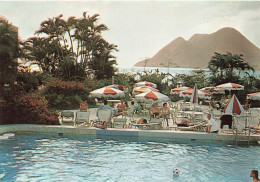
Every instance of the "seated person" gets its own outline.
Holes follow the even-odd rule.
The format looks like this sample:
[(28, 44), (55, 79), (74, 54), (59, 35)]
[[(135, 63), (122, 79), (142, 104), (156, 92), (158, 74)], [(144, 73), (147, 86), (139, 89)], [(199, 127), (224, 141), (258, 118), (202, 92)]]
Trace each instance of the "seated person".
[(115, 108), (114, 104), (113, 103), (109, 106), (111, 106), (113, 113), (115, 116), (119, 115), (118, 112), (118, 108)]
[(192, 123), (187, 120), (183, 119), (185, 120), (183, 120), (180, 122), (175, 122), (177, 126), (182, 127), (187, 127), (196, 125), (198, 123)]
[(107, 122), (105, 121), (103, 121), (102, 125), (98, 124), (95, 123), (94, 126), (98, 128), (105, 129), (107, 129)]
[(168, 127), (169, 125), (168, 120), (170, 112), (170, 109), (167, 105), (167, 103), (164, 103), (162, 109), (161, 107), (162, 116), (166, 119), (167, 125)]
[(244, 110), (250, 109), (249, 108), (251, 104), (250, 105), (250, 100), (247, 99), (245, 104), (243, 106)]
[(140, 105), (136, 102), (133, 101), (132, 100), (131, 104), (132, 106), (132, 101), (133, 102), (134, 104), (135, 110), (136, 110), (138, 114), (142, 113), (142, 109)]
[(215, 103), (213, 97), (210, 101), (210, 106), (211, 104), (212, 108), (217, 109), (217, 105)]
[(208, 114), (207, 116), (208, 120), (208, 124), (206, 129), (207, 133), (218, 133), (219, 129), (219, 126), (215, 119), (211, 118), (211, 114)]
[(81, 103), (80, 104), (80, 111), (88, 111), (88, 107), (87, 100), (85, 100)]
[(125, 104), (123, 99), (121, 99), (121, 103), (119, 105), (118, 103), (117, 110), (118, 108), (118, 113), (124, 112), (123, 111), (125, 108), (126, 110), (126, 104)]
[(107, 100), (105, 100), (103, 101), (104, 105), (101, 105), (98, 109), (96, 114), (98, 117), (98, 112), (103, 109), (111, 109), (111, 115), (112, 113), (113, 108), (110, 106), (108, 104)]
[(161, 117), (162, 115), (161, 109), (158, 107), (158, 103), (156, 103), (150, 108), (149, 113), (149, 114), (152, 118), (156, 118), (157, 119)]

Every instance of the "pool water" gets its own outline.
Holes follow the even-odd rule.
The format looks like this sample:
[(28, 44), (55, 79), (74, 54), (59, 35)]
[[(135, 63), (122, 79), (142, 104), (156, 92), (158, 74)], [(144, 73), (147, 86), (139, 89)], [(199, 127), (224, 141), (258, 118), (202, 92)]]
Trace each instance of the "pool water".
[[(130, 138), (120, 138), (92, 136), (75, 136), (41, 135), (16, 134), (6, 137), (0, 136), (0, 181), (6, 182), (15, 181), (44, 181), (49, 182), (64, 181), (68, 182), (73, 181), (86, 181), (90, 182), (107, 181), (143, 181), (151, 182), (156, 181), (204, 182), (218, 182), (225, 181), (244, 182), (253, 181), (249, 176), (251, 169), (260, 169), (260, 150), (259, 146), (237, 146), (224, 143), (210, 143), (194, 141), (157, 140)], [(180, 175), (173, 175), (172, 171), (176, 168), (180, 171)]]

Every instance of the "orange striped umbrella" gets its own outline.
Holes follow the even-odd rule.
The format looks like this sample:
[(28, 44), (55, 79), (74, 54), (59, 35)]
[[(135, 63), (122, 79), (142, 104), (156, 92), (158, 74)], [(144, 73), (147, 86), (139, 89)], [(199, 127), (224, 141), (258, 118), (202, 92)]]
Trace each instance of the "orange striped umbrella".
[(187, 87), (176, 87), (178, 88), (171, 89), (171, 94), (180, 94), (180, 92), (185, 91), (193, 88)]
[(230, 90), (228, 91), (233, 90), (244, 90), (244, 86), (234, 83), (229, 83), (231, 82), (227, 83), (226, 83), (216, 86), (216, 89), (223, 90)]
[(168, 96), (158, 92), (154, 92), (153, 91), (149, 92), (136, 95), (135, 97), (137, 101), (144, 102), (166, 102), (170, 101), (170, 98)]
[[(211, 94), (208, 93), (202, 90), (198, 90), (198, 97), (200, 98), (211, 99)], [(191, 97), (194, 89), (189, 89), (191, 90), (187, 90), (180, 93), (180, 96), (185, 97), (185, 96), (190, 97)]]
[(198, 104), (198, 93), (197, 84), (195, 84), (192, 94), (190, 101), (190, 103), (194, 104)]
[(151, 82), (143, 81), (144, 82), (139, 82), (134, 84), (134, 87), (147, 86), (149, 86), (155, 88), (157, 87), (157, 85)]
[(247, 94), (247, 99), (256, 100), (260, 100), (260, 92), (255, 92), (257, 93), (253, 93)]
[(233, 114), (238, 115), (244, 115), (244, 110), (242, 106), (239, 101), (235, 95), (236, 94), (234, 94), (227, 104), (224, 109), (224, 113), (226, 114), (235, 115)]
[(123, 91), (113, 88), (105, 87), (98, 89), (90, 92), (89, 98), (90, 97), (103, 98), (109, 98), (107, 97), (116, 98), (124, 97), (125, 95)]
[(156, 89), (148, 86), (144, 86), (140, 87), (137, 87), (133, 89), (133, 94), (137, 94), (146, 92), (155, 91), (153, 92), (158, 92), (160, 91)]

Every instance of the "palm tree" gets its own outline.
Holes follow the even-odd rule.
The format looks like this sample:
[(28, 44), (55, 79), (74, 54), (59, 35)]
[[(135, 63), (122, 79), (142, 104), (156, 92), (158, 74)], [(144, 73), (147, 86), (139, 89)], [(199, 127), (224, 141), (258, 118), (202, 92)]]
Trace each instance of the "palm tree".
[(18, 32), (14, 26), (6, 20), (1, 19), (0, 22), (0, 83), (1, 91), (5, 83), (6, 84), (10, 84), (12, 85), (16, 79), (17, 66), (18, 50), (18, 43), (19, 45), (18, 36)]
[[(237, 79), (240, 75), (241, 71), (247, 72), (250, 71), (254, 71), (254, 70), (249, 64), (244, 61), (243, 54), (233, 54), (229, 52), (225, 54), (222, 54), (215, 52), (215, 54), (210, 61), (208, 67), (215, 77), (216, 77), (216, 79), (219, 74), (218, 80), (224, 80), (229, 81), (233, 80), (233, 79), (235, 75)], [(237, 70), (237, 74), (236, 76), (236, 72)]]

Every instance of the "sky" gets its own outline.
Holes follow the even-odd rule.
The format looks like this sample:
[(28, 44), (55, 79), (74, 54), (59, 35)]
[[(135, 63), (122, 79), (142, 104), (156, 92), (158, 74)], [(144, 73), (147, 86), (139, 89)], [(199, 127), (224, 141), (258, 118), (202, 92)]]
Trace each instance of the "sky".
[(100, 14), (99, 23), (105, 24), (110, 30), (103, 32), (103, 37), (110, 43), (118, 45), (119, 51), (113, 53), (117, 58), (118, 66), (132, 66), (136, 63), (147, 58), (153, 57), (157, 52), (176, 38), (181, 37), (188, 40), (195, 34), (208, 34), (213, 33), (222, 28), (227, 27), (232, 27), (236, 29), (240, 32), (255, 45), (260, 48), (260, 1), (164, 1), (148, 1), (109, 1), (105, 0), (93, 1), (78, 1), (74, 2), (70, 1), (0, 1), (0, 16), (3, 16), (13, 24), (19, 28), (19, 35), (23, 41), (30, 37), (34, 36), (35, 31), (39, 29), (42, 21), (55, 17), (61, 14), (66, 19), (71, 16), (81, 17), (85, 10), (89, 15)]

